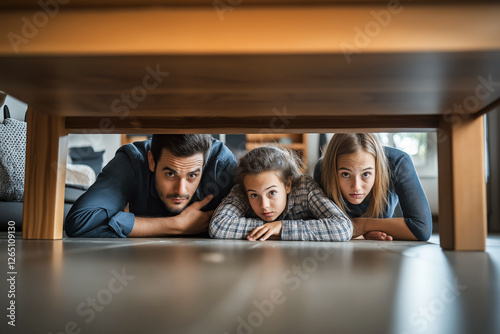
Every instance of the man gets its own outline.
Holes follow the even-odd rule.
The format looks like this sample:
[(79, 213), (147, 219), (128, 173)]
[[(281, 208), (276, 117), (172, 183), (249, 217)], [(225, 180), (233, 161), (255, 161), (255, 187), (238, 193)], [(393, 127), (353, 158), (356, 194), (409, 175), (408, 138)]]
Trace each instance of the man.
[[(236, 165), (236, 159), (226, 146), (209, 135), (196, 134), (194, 135), (154, 135), (151, 140), (126, 145), (121, 147), (99, 175), (95, 183), (75, 203), (66, 218), (65, 225), (66, 234), (71, 237), (158, 237), (162, 236), (196, 234), (206, 232), (213, 211), (233, 187), (233, 170)], [(124, 211), (128, 203), (130, 212)]]

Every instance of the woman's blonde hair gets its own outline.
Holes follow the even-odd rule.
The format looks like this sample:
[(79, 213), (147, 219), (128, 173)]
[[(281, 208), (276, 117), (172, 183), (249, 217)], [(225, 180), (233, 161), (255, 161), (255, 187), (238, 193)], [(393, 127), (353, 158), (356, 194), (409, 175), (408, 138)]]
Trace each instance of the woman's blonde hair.
[(338, 133), (333, 136), (329, 143), (321, 163), (321, 180), (322, 186), (328, 196), (348, 215), (347, 201), (343, 198), (338, 179), (338, 160), (340, 156), (364, 151), (373, 155), (375, 159), (375, 179), (373, 187), (370, 193), (371, 197), (369, 207), (362, 217), (368, 217), (381, 218), (387, 207), (387, 193), (389, 186), (389, 181), (390, 177), (389, 173), (388, 162), (381, 144), (378, 139), (374, 134), (366, 133)]

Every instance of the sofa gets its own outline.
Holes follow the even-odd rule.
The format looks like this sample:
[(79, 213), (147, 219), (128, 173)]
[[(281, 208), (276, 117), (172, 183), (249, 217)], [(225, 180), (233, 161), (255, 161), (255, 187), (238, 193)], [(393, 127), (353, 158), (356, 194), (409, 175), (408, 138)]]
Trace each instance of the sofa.
[[(0, 201), (0, 231), (3, 232), (7, 231), (9, 221), (15, 221), (15, 226), (16, 232), (22, 231), (23, 201)], [(64, 218), (66, 216), (72, 205), (86, 190), (88, 188), (84, 186), (76, 185), (66, 184), (65, 191)]]

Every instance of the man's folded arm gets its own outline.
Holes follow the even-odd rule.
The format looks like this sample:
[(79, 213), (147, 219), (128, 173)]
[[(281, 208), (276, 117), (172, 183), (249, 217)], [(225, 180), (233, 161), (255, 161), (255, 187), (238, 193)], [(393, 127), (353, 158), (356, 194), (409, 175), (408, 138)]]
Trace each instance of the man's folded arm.
[(136, 216), (132, 231), (127, 235), (130, 237), (162, 237), (170, 235), (176, 235), (181, 234), (182, 231), (177, 227), (176, 221), (177, 217), (159, 217), (157, 218), (139, 217)]
[(70, 237), (127, 237), (132, 230), (135, 219), (135, 215), (129, 212), (123, 212), (126, 206), (134, 194), (137, 182), (137, 176), (131, 164), (130, 159), (124, 151), (118, 151), (115, 157), (110, 161), (99, 175), (96, 181), (74, 204), (68, 214), (65, 221), (65, 228), (66, 234)]

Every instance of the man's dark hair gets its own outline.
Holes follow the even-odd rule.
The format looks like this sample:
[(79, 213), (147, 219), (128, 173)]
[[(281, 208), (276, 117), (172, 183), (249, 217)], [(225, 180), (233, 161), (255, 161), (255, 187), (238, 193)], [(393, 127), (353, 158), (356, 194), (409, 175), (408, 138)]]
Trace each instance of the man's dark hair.
[(151, 142), (151, 151), (156, 165), (161, 155), (163, 148), (164, 148), (171, 152), (175, 157), (189, 157), (199, 153), (203, 153), (203, 165), (205, 165), (211, 150), (212, 138), (210, 134), (170, 134), (166, 135), (162, 134), (153, 134)]

